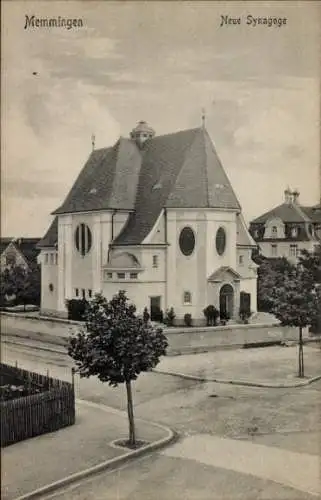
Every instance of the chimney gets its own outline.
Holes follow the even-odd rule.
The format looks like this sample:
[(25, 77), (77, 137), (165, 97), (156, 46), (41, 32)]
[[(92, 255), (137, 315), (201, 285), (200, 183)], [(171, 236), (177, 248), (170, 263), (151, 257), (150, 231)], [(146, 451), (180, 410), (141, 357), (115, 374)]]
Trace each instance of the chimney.
[(291, 194), (292, 194), (289, 188), (289, 186), (284, 192), (284, 196), (285, 202), (286, 204), (290, 204), (291, 202), (291, 197), (292, 199)]
[(299, 196), (300, 194), (298, 190), (296, 188), (292, 193), (293, 200), (292, 198), (293, 203), (299, 204)]

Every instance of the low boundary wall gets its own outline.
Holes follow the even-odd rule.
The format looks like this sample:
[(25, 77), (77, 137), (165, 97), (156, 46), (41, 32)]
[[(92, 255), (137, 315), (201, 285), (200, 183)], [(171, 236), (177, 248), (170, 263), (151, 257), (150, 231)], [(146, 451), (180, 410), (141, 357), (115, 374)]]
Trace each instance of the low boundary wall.
[[(210, 350), (245, 347), (274, 344), (279, 344), (285, 342), (298, 342), (298, 328), (282, 327), (277, 324), (231, 324), (231, 325), (212, 327), (184, 327), (164, 328), (164, 332), (167, 336), (169, 341), (168, 355), (184, 354), (191, 352), (202, 352)], [(1, 312), (1, 330), (4, 335), (28, 338), (58, 345), (65, 345), (68, 337), (80, 327), (82, 323), (61, 319)], [(304, 341), (312, 340), (307, 328), (303, 331)]]

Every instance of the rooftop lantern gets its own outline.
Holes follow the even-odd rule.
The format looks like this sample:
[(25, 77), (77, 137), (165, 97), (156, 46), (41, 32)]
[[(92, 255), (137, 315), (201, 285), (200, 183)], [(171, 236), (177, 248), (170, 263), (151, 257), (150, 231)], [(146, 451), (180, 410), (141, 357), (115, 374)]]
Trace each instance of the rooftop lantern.
[(135, 128), (131, 131), (130, 135), (131, 139), (135, 141), (138, 146), (138, 147), (142, 148), (148, 139), (152, 139), (155, 135), (155, 131), (144, 121), (140, 121)]

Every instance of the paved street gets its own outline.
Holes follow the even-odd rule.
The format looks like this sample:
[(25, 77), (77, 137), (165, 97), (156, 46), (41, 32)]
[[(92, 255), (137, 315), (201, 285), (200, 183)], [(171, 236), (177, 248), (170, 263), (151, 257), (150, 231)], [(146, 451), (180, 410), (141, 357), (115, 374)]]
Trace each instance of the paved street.
[[(163, 423), (179, 431), (181, 437), (179, 443), (132, 464), (117, 472), (110, 474), (102, 474), (64, 492), (59, 492), (54, 498), (71, 499), (153, 499), (178, 498), (210, 500), (221, 499), (308, 499), (316, 497), (318, 485), (318, 470), (320, 450), (320, 399), (321, 381), (309, 386), (289, 389), (272, 389), (236, 386), (213, 383), (201, 383), (161, 374), (149, 373), (141, 376), (135, 384), (135, 416)], [(17, 359), (20, 366), (46, 373), (48, 368), (51, 375), (70, 379), (70, 361), (65, 355), (5, 345), (2, 350), (3, 362), (14, 363)], [(77, 397), (121, 409), (125, 409), (125, 394), (123, 388), (111, 388), (95, 380), (80, 380), (76, 379)], [(292, 464), (289, 471), (286, 464)]]

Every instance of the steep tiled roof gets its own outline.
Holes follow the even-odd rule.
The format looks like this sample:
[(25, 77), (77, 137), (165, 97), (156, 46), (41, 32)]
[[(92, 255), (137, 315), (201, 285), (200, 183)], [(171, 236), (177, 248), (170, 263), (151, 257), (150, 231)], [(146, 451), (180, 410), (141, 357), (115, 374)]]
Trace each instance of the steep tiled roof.
[(37, 247), (38, 248), (43, 248), (50, 247), (48, 248), (56, 247), (56, 246), (58, 242), (58, 217), (56, 216), (52, 222), (47, 232), (43, 238), (38, 242)]
[[(240, 206), (209, 137), (205, 129), (198, 128), (155, 137), (147, 141), (140, 149), (133, 140), (120, 138), (114, 147), (101, 149), (93, 151), (64, 202), (53, 214), (58, 214), (109, 209), (123, 209), (132, 211), (125, 226), (114, 242), (114, 245), (140, 244), (150, 232), (163, 208), (203, 208), (240, 209)], [(53, 239), (53, 229), (51, 227), (39, 246), (47, 246)]]
[(258, 246), (257, 245), (252, 237), (246, 228), (245, 222), (241, 216), (242, 215), (238, 215), (237, 220), (237, 233), (236, 244), (239, 246), (254, 247)]
[(304, 212), (312, 221), (317, 223), (321, 223), (321, 205), (319, 204), (311, 207), (301, 206), (301, 208)]
[(288, 223), (292, 223), (309, 222), (310, 219), (304, 209), (295, 203), (283, 203), (255, 219), (250, 222), (253, 224), (264, 223), (271, 218), (276, 217), (280, 218), (283, 222)]
[(151, 230), (163, 208), (204, 208), (209, 207), (239, 209), (240, 207), (229, 181), (222, 167), (206, 131), (198, 128), (158, 137), (156, 137), (148, 143), (144, 153), (138, 186), (134, 213), (130, 214), (127, 224), (114, 242), (115, 245), (134, 244), (140, 244)]
[(111, 208), (133, 209), (134, 207), (138, 177), (141, 165), (141, 155), (138, 148), (133, 141), (121, 137), (114, 147), (110, 148), (105, 148), (93, 151), (61, 207), (56, 210), (53, 214), (74, 213), (72, 212), (101, 210)]

